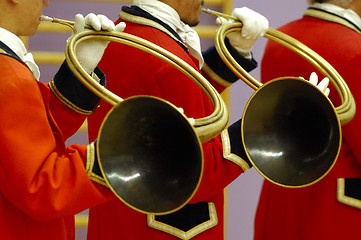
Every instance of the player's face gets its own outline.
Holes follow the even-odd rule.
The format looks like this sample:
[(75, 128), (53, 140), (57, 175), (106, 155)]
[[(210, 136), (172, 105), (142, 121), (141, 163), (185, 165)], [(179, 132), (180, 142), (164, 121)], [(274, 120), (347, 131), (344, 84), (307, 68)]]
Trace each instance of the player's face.
[(30, 36), (34, 34), (37, 30), (38, 26), (40, 23), (40, 18), (43, 12), (43, 8), (48, 6), (49, 4), (49, 0), (19, 0), (18, 5), (18, 17), (19, 15), (18, 30), (17, 35), (22, 36)]
[(179, 14), (182, 21), (187, 24), (191, 26), (195, 26), (198, 25), (199, 21), (199, 17), (201, 12), (201, 7), (203, 4), (203, 0), (177, 0), (174, 8), (178, 13)]

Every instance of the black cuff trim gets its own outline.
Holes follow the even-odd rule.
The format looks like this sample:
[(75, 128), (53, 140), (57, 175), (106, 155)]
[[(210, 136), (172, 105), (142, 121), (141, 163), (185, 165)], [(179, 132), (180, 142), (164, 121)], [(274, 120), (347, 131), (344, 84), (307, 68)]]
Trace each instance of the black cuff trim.
[[(54, 77), (54, 78), (49, 84), (49, 86), (52, 91), (57, 97), (61, 101), (69, 107), (75, 111), (84, 114), (90, 114), (97, 105), (100, 99), (100, 98), (86, 87), (81, 82), (73, 73), (69, 68), (65, 60), (59, 70)], [(105, 86), (105, 76), (103, 72), (98, 68), (93, 71), (99, 77), (101, 86)]]
[[(206, 50), (203, 54), (204, 59), (206, 64), (217, 74), (222, 78), (227, 81), (232, 83), (238, 80), (239, 79), (227, 66), (223, 61), (219, 55), (215, 47), (213, 46)], [(245, 71), (249, 72), (254, 69), (258, 66), (258, 64), (252, 57), (251, 61), (247, 59), (242, 56), (233, 48), (229, 42), (228, 38), (225, 39), (225, 44), (228, 50), (237, 63), (239, 63)]]

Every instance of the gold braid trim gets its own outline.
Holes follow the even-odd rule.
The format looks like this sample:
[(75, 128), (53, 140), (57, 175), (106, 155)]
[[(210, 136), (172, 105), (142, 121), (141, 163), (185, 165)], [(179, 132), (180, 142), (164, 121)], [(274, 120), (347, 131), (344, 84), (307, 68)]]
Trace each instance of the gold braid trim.
[(106, 183), (105, 179), (92, 172), (94, 166), (95, 158), (95, 151), (94, 142), (93, 142), (87, 146), (86, 163), (86, 171), (88, 175), (91, 180), (96, 182), (106, 187), (108, 187), (107, 183)]
[(9, 57), (9, 54), (5, 51), (2, 49), (0, 49), (0, 54), (8, 55)]
[(345, 179), (343, 178), (338, 178), (337, 181), (337, 200), (342, 203), (346, 205), (351, 206), (356, 208), (361, 209), (361, 200), (350, 197), (345, 195)]
[(186, 232), (174, 227), (164, 223), (155, 220), (155, 215), (153, 214), (148, 214), (147, 217), (148, 226), (149, 226), (155, 229), (165, 232), (183, 240), (188, 240), (201, 233), (217, 225), (218, 221), (216, 209), (214, 203), (209, 202), (208, 205), (210, 217), (210, 220), (204, 222), (198, 225), (190, 230)]
[(71, 102), (65, 97), (63, 96), (57, 88), (55, 84), (53, 78), (49, 83), (49, 87), (50, 89), (57, 98), (63, 103), (71, 109), (76, 112), (85, 115), (89, 115), (93, 112), (91, 111), (85, 110), (78, 107)]
[(202, 68), (202, 71), (206, 73), (209, 77), (222, 86), (227, 87), (231, 86), (233, 84), (225, 80), (216, 73), (205, 63), (204, 64)]
[(173, 39), (184, 46), (184, 47), (188, 49), (188, 48), (185, 44), (185, 43), (176, 38), (173, 34), (160, 24), (158, 24), (158, 23), (143, 17), (132, 15), (127, 13), (123, 11), (122, 10), (119, 14), (119, 17), (124, 20), (135, 23), (141, 25), (149, 26), (157, 29), (165, 33), (171, 37)]
[(326, 12), (320, 11), (316, 9), (307, 9), (305, 13), (304, 12), (304, 16), (309, 16), (321, 19), (332, 22), (338, 23), (347, 27), (359, 33), (361, 33), (361, 31), (352, 24), (346, 20), (342, 18)]
[(250, 167), (248, 163), (240, 157), (235, 154), (231, 153), (231, 149), (230, 140), (228, 132), (228, 130), (223, 130), (221, 133), (221, 137), (223, 148), (223, 157), (228, 160), (231, 161), (237, 165), (241, 167), (244, 172), (251, 168)]

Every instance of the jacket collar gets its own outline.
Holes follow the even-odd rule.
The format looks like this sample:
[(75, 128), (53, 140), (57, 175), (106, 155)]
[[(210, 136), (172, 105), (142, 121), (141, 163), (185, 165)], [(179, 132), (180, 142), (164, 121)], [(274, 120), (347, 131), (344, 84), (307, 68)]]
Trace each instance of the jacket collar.
[(6, 55), (14, 58), (21, 62), (23, 62), (17, 54), (9, 48), (6, 44), (1, 41), (0, 42), (0, 54)]
[(361, 28), (358, 26), (352, 21), (331, 11), (332, 10), (322, 9), (315, 6), (311, 6), (313, 7), (308, 8), (304, 14), (304, 16), (308, 16), (317, 18), (332, 22), (338, 23), (347, 27), (359, 33), (361, 33)]
[(189, 53), (189, 51), (187, 47), (184, 43), (181, 38), (171, 27), (160, 20), (156, 18), (147, 12), (136, 6), (130, 6), (132, 7), (124, 6), (123, 5), (122, 10), (119, 14), (119, 17), (124, 20), (138, 24), (143, 25), (149, 26), (157, 29), (163, 32), (168, 35), (173, 39), (188, 53)]

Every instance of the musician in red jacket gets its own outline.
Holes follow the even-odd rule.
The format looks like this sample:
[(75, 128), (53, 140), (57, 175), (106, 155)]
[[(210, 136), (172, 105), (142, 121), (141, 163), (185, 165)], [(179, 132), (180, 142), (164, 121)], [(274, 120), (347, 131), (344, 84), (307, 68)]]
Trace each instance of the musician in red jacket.
[[(196, 239), (214, 239), (219, 240), (223, 239), (224, 232), (224, 188), (242, 173), (250, 168), (250, 164), (243, 150), (240, 135), (240, 120), (219, 135), (203, 144), (204, 170), (199, 189), (188, 205), (173, 213), (159, 216), (157, 215), (141, 213), (115, 199), (90, 209), (88, 231), (88, 239), (95, 240), (122, 239), (126, 240), (135, 239)], [(125, 32), (145, 39), (167, 50), (180, 58), (208, 79), (220, 93), (238, 79), (221, 60), (214, 47), (202, 53), (197, 33), (190, 27), (198, 24), (201, 7), (201, 1), (197, 0), (178, 1), (136, 0), (131, 7), (123, 7), (118, 21), (124, 21), (127, 25)], [(198, 119), (207, 116), (213, 112), (213, 106), (204, 92), (189, 78), (171, 65), (148, 53), (122, 44), (111, 42), (108, 47), (99, 66), (107, 77), (107, 88), (122, 98), (126, 98), (136, 95), (150, 95), (162, 98), (183, 109), (186, 117)], [(268, 21), (262, 16), (246, 8), (237, 8), (233, 14), (241, 18), (245, 24), (242, 32), (248, 36), (242, 38), (239, 32), (226, 40), (226, 44), (231, 53), (246, 70), (250, 71), (257, 66), (256, 61), (252, 58), (251, 47), (259, 35), (264, 34), (268, 27)], [(89, 136), (91, 142), (95, 139), (104, 117), (113, 106), (101, 101), (99, 108), (88, 118)], [(179, 152), (184, 147), (180, 145)]]
[[(264, 182), (255, 221), (255, 239), (278, 240), (306, 240), (326, 239), (330, 240), (349, 239), (357, 239), (359, 235), (358, 228), (361, 217), (361, 169), (360, 165), (361, 161), (360, 140), (359, 134), (361, 130), (360, 113), (356, 111), (355, 117), (342, 127), (342, 143), (340, 152), (335, 165), (328, 175), (315, 184), (302, 188), (291, 189), (278, 186), (266, 181)], [(315, 51), (333, 66), (343, 78), (351, 90), (357, 106), (361, 103), (360, 84), (361, 71), (359, 64), (361, 60), (361, 0), (347, 0), (343, 1), (327, 0), (313, 0), (311, 6), (307, 9), (302, 18), (282, 26), (279, 30), (300, 41)], [(306, 76), (316, 70), (306, 61), (296, 54), (271, 40), (267, 45), (261, 67), (261, 77), (263, 82), (283, 76)], [(336, 90), (332, 86), (329, 97), (335, 106), (339, 106), (341, 102)]]
[[(0, 227), (1, 239), (12, 240), (26, 239), (41, 240), (57, 239), (61, 240), (74, 239), (74, 215), (85, 209), (113, 198), (113, 194), (105, 187), (91, 180), (95, 156), (93, 144), (88, 146), (78, 145), (65, 146), (65, 140), (77, 131), (86, 118), (98, 104), (99, 98), (82, 85), (64, 62), (52, 81), (48, 85), (39, 81), (40, 72), (31, 54), (26, 49), (19, 36), (30, 36), (35, 33), (39, 24), (43, 8), (48, 6), (48, 0), (28, 0), (24, 1), (6, 0), (0, 0), (0, 65), (1, 75), (0, 88), (1, 110), (0, 119), (1, 123), (0, 132), (1, 137), (0, 180)], [(93, 72), (98, 80), (104, 85), (105, 79), (104, 74), (96, 67), (106, 46), (106, 41), (97, 42), (90, 41), (81, 45), (77, 54), (81, 64), (89, 73)], [(77, 14), (75, 26), (77, 32), (82, 31), (86, 22), (96, 29), (113, 30), (115, 25), (107, 17), (90, 14), (85, 17)]]

